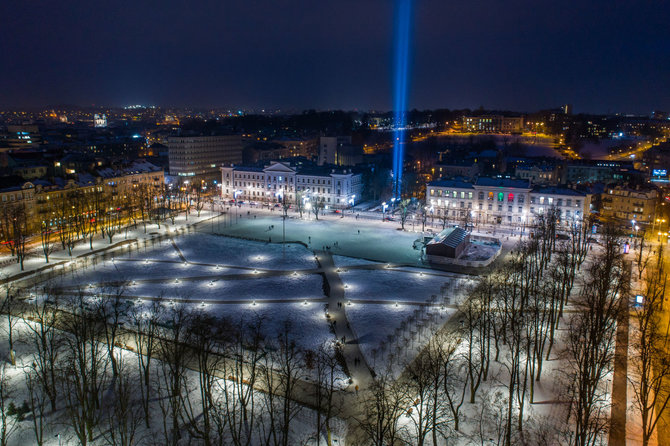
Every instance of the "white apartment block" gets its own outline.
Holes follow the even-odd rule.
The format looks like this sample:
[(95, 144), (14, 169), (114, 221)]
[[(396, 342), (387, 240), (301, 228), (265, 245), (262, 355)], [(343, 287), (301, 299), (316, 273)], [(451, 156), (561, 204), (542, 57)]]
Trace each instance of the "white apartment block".
[(279, 201), (284, 197), (293, 202), (298, 194), (304, 197), (324, 199), (326, 205), (335, 208), (344, 208), (359, 201), (362, 191), (362, 175), (354, 173), (349, 169), (334, 169), (322, 167), (311, 167), (297, 168), (287, 163), (273, 162), (264, 168), (258, 167), (232, 166), (221, 168), (221, 198), (262, 202), (266, 203)]
[(426, 187), (426, 202), (434, 216), (446, 216), (454, 220), (463, 219), (468, 211), (474, 224), (508, 224), (513, 225), (532, 224), (535, 218), (553, 207), (559, 208), (561, 221), (567, 223), (582, 218), (590, 212), (590, 196), (573, 189), (548, 187), (544, 188), (533, 188), (529, 180), (501, 179), (480, 177), (473, 183), (456, 180), (441, 180), (429, 182)]

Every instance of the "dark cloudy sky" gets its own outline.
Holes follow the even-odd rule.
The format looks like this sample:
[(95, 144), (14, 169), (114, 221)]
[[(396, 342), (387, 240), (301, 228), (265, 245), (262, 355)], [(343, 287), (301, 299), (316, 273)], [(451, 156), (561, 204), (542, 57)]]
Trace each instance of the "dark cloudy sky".
[[(0, 106), (38, 106), (48, 104), (123, 105), (136, 103), (247, 108), (390, 109), (392, 102), (393, 0), (112, 0), (1, 0), (0, 5)], [(416, 0), (409, 103), (410, 108), (450, 108), (477, 107), (531, 110), (572, 102), (576, 111), (649, 113), (652, 109), (670, 110), (670, 2), (663, 0), (551, 0), (474, 0), (470, 1)]]

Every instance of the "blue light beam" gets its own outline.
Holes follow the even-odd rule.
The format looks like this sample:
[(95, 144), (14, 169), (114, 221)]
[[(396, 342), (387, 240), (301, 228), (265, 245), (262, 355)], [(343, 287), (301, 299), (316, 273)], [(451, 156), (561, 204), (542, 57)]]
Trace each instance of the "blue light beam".
[(412, 18), (412, 0), (396, 0), (395, 17), (394, 25), (395, 29), (395, 57), (394, 100), (394, 127), (393, 136), (394, 140), (393, 157), (393, 194), (395, 198), (400, 199), (402, 190), (402, 180), (404, 153), (408, 85), (409, 81), (409, 63), (410, 37)]

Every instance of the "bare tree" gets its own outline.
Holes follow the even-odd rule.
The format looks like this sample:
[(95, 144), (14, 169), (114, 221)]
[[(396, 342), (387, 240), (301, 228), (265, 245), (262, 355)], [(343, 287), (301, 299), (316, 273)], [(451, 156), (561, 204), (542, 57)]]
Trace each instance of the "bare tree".
[(607, 426), (607, 401), (603, 385), (606, 375), (610, 373), (613, 367), (614, 349), (617, 322), (626, 309), (625, 300), (620, 297), (626, 295), (629, 275), (620, 252), (620, 244), (617, 234), (611, 230), (606, 235), (604, 252), (597, 257), (590, 267), (581, 293), (575, 303), (578, 309), (569, 322), (569, 329), (566, 349), (569, 361), (571, 380), (571, 403), (569, 415), (574, 418), (574, 432), (572, 443), (576, 446), (594, 445), (598, 443)]
[(265, 354), (262, 348), (263, 334), (262, 330), (263, 324), (262, 319), (257, 319), (251, 323), (239, 322), (232, 333), (226, 338), (226, 354), (233, 360), (223, 362), (221, 367), (225, 376), (229, 378), (229, 383), (217, 381), (223, 395), (222, 410), (227, 420), (228, 434), (230, 438), (230, 442), (236, 446), (248, 446), (253, 444), (253, 433), (256, 428), (257, 420), (256, 400), (253, 389), (259, 379), (261, 370), (261, 361)]
[(45, 258), (45, 263), (49, 263), (49, 257), (54, 249), (55, 241), (53, 237), (54, 231), (43, 221), (41, 225), (40, 236), (41, 245), (43, 254)]
[(322, 211), (325, 207), (325, 198), (323, 197), (316, 197), (315, 195), (314, 199), (311, 204), (311, 210), (314, 215), (316, 220), (318, 220), (318, 218)]
[(666, 325), (663, 320), (663, 306), (666, 295), (667, 274), (665, 273), (663, 261), (659, 259), (659, 267), (649, 270), (644, 281), (644, 302), (634, 309), (634, 320), (637, 326), (637, 330), (632, 330), (632, 351), (630, 364), (632, 369), (628, 376), (634, 392), (634, 404), (640, 413), (642, 429), (642, 440), (643, 446), (647, 446), (661, 418), (664, 414), (670, 402), (670, 359), (667, 353), (668, 342), (670, 338)]
[(34, 357), (31, 367), (42, 393), (47, 396), (50, 403), (51, 411), (55, 412), (57, 408), (59, 380), (58, 362), (61, 351), (63, 337), (58, 334), (56, 330), (58, 310), (58, 299), (48, 287), (43, 290), (44, 299), (36, 300), (31, 312), (34, 323), (26, 324), (31, 332), (32, 345), (35, 351)]
[(117, 362), (116, 376), (114, 382), (114, 396), (112, 400), (111, 407), (107, 412), (108, 424), (108, 430), (104, 433), (109, 445), (118, 446), (130, 446), (142, 444), (139, 434), (139, 427), (142, 422), (142, 408), (136, 404), (135, 398), (137, 387), (136, 382), (131, 375), (131, 370), (121, 356)]
[(26, 386), (28, 392), (28, 396), (27, 400), (31, 415), (33, 431), (35, 435), (36, 445), (41, 446), (44, 444), (44, 433), (46, 421), (45, 419), (48, 409), (49, 401), (46, 393), (44, 392), (40, 383), (40, 379), (35, 370), (29, 368), (24, 369)]
[(444, 209), (440, 212), (438, 209), (438, 218), (442, 223), (442, 229), (444, 230), (450, 220), (449, 217), (449, 211), (448, 207)]
[(67, 332), (64, 349), (65, 356), (63, 373), (61, 378), (64, 386), (62, 393), (65, 397), (67, 414), (71, 425), (80, 443), (85, 446), (94, 439), (94, 431), (99, 425), (102, 416), (101, 405), (102, 390), (107, 382), (107, 357), (104, 353), (104, 347), (100, 341), (103, 329), (101, 322), (93, 312), (84, 294), (80, 292), (69, 301), (71, 312), (63, 316), (63, 327)]
[(385, 373), (376, 377), (368, 389), (362, 403), (363, 414), (361, 418), (357, 420), (358, 426), (363, 432), (369, 443), (375, 446), (381, 446), (393, 444), (401, 441), (404, 434), (404, 430), (399, 423), (400, 417), (406, 414), (406, 407), (410, 404), (411, 398), (407, 390), (407, 386), (402, 383), (394, 382), (389, 373)]
[(298, 212), (299, 212), (301, 220), (302, 219), (304, 210), (303, 194), (300, 192), (296, 192), (295, 197), (294, 203)]
[(106, 208), (101, 216), (101, 224), (102, 230), (108, 239), (111, 245), (114, 236), (118, 233), (120, 224), (120, 214), (121, 208), (116, 206), (112, 202), (112, 200), (108, 198), (108, 204)]
[(200, 217), (200, 214), (205, 205), (204, 195), (203, 192), (202, 187), (199, 186), (194, 188), (195, 190), (195, 200), (194, 207), (197, 213), (197, 216)]
[(11, 437), (19, 427), (17, 419), (11, 416), (9, 412), (10, 402), (12, 395), (6, 374), (6, 364), (0, 364), (0, 446), (7, 446)]
[(400, 200), (398, 203), (398, 212), (400, 216), (402, 230), (406, 229), (405, 228), (405, 224), (410, 214), (410, 205), (411, 201), (408, 199), (403, 199), (405, 200)]
[(5, 285), (5, 295), (0, 307), (0, 312), (5, 314), (7, 321), (7, 330), (6, 328), (9, 351), (9, 358), (12, 365), (16, 365), (14, 345), (14, 328), (20, 319), (14, 315), (18, 303), (16, 297), (17, 290), (10, 285)]
[(190, 324), (192, 315), (181, 305), (177, 305), (168, 315), (165, 328), (160, 335), (159, 348), (162, 360), (159, 378), (157, 382), (157, 389), (160, 396), (159, 403), (163, 417), (165, 444), (177, 445), (182, 435), (180, 425), (183, 415), (183, 403), (185, 388), (186, 371), (190, 353), (189, 344), (191, 331)]
[(150, 401), (152, 378), (152, 361), (157, 349), (159, 324), (162, 312), (162, 309), (158, 301), (153, 301), (149, 309), (145, 310), (137, 305), (131, 313), (132, 327), (132, 335), (137, 351), (137, 362), (140, 379), (140, 392), (141, 402), (144, 412), (144, 417), (146, 428), (150, 428)]
[[(218, 352), (218, 340), (221, 334), (218, 327), (226, 324), (225, 322), (205, 314), (195, 314), (190, 327), (191, 333), (189, 337), (193, 350), (193, 355), (196, 361), (198, 381), (196, 385), (189, 385), (189, 379), (185, 381), (184, 415), (191, 438), (200, 439), (205, 446), (213, 446), (217, 441), (217, 422), (213, 419), (217, 414), (214, 391), (216, 378), (215, 374), (222, 359)], [(194, 404), (191, 399), (191, 395), (197, 395), (198, 404)]]
[(129, 302), (122, 296), (125, 292), (125, 287), (121, 284), (102, 290), (105, 297), (96, 301), (95, 309), (102, 324), (104, 339), (110, 362), (112, 369), (113, 377), (116, 378), (118, 374), (117, 356), (115, 353), (117, 346), (117, 340), (123, 316), (126, 314), (129, 307)]
[[(459, 431), (461, 415), (460, 410), (464, 402), (468, 386), (469, 376), (465, 369), (467, 364), (460, 360), (456, 352), (459, 342), (459, 340), (443, 335), (439, 335), (437, 346), (440, 352), (442, 381), (442, 394), (446, 398), (449, 411), (453, 420), (455, 431)], [(435, 439), (432, 443), (436, 444)]]
[(337, 353), (330, 350), (341, 348), (337, 345), (332, 345), (332, 342), (326, 340), (313, 355), (307, 352), (306, 361), (309, 367), (310, 361), (309, 357), (314, 356), (313, 361), (316, 371), (318, 385), (314, 386), (315, 392), (315, 404), (318, 409), (316, 416), (316, 431), (315, 436), (317, 440), (317, 445), (320, 445), (321, 437), (321, 431), (325, 430), (326, 434), (326, 444), (330, 446), (332, 442), (331, 433), (331, 419), (333, 418), (334, 404), (334, 398), (340, 379), (338, 376), (341, 367), (337, 359)]
[(410, 418), (414, 428), (411, 436), (413, 443), (421, 446), (425, 444), (427, 435), (431, 435), (433, 444), (437, 444), (438, 435), (446, 421), (445, 416), (445, 403), (442, 392), (443, 388), (443, 364), (445, 359), (439, 341), (432, 339), (421, 353), (406, 369), (409, 375), (408, 387), (410, 394), (414, 400), (411, 406), (413, 410)]

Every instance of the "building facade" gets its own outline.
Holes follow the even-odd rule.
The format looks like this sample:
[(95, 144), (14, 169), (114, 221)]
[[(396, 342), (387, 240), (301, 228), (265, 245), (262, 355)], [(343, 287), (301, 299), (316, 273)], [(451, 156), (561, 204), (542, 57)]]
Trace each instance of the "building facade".
[(507, 117), (499, 115), (487, 115), (489, 116), (470, 117), (466, 116), (462, 118), (462, 128), (464, 132), (481, 133), (521, 133), (523, 129), (524, 123), (523, 117)]
[(321, 166), (325, 164), (336, 165), (341, 165), (338, 155), (340, 148), (346, 145), (351, 145), (351, 136), (333, 136), (331, 137), (321, 136), (319, 140), (318, 165)]
[(601, 216), (602, 220), (619, 222), (625, 225), (630, 224), (633, 220), (640, 225), (646, 225), (653, 222), (656, 208), (659, 198), (658, 192), (655, 188), (641, 189), (643, 188), (634, 189), (623, 186), (609, 187), (602, 195), (601, 200)]
[(217, 180), (220, 174), (219, 168), (225, 164), (242, 163), (242, 137), (238, 135), (226, 135), (224, 136), (169, 136), (167, 142), (170, 174), (179, 177), (184, 177), (192, 182), (197, 181), (211, 182)]
[(324, 199), (326, 205), (336, 208), (345, 208), (356, 202), (360, 198), (362, 190), (362, 174), (352, 173), (351, 169), (333, 169), (316, 167), (312, 168), (297, 168), (287, 163), (273, 162), (265, 167), (230, 166), (221, 168), (221, 197), (228, 199), (236, 199), (266, 203), (278, 202), (284, 197), (293, 203), (298, 195), (307, 198)]
[(426, 187), (427, 204), (433, 215), (440, 217), (444, 216), (457, 221), (467, 218), (475, 224), (504, 224), (513, 225), (532, 224), (535, 219), (553, 206), (560, 211), (561, 221), (568, 222), (579, 220), (590, 213), (591, 196), (575, 190), (563, 188), (533, 188), (529, 180), (504, 179), (480, 177), (474, 182), (454, 180), (441, 180), (429, 182)]
[(164, 183), (164, 173), (162, 169), (152, 164), (142, 160), (137, 160), (124, 167), (113, 169), (109, 168), (98, 171), (94, 175), (88, 174), (80, 174), (71, 179), (56, 178), (52, 181), (41, 180), (21, 181), (9, 187), (0, 188), (0, 206), (18, 203), (25, 205), (27, 225), (30, 232), (34, 233), (39, 231), (43, 223), (50, 227), (55, 226), (55, 221), (59, 216), (57, 211), (63, 206), (61, 199), (70, 197), (73, 192), (85, 196), (97, 192), (102, 194), (117, 206), (126, 206), (130, 203), (134, 189), (144, 185), (150, 186), (157, 191)]

